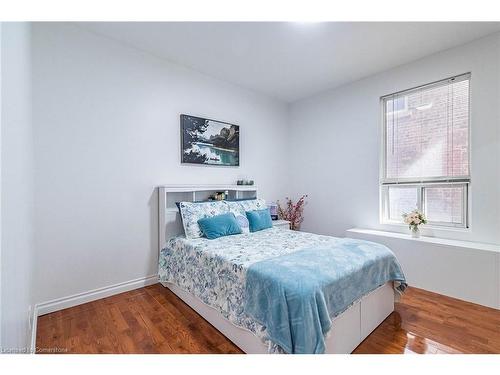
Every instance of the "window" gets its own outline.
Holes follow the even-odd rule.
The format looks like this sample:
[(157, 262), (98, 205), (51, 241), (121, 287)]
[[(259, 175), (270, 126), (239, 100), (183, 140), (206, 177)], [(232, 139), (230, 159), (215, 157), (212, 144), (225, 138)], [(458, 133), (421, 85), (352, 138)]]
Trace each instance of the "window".
[(390, 106), (387, 109), (388, 114), (393, 115), (399, 114), (400, 115), (404, 114), (408, 114), (408, 97), (398, 97), (393, 99)]
[(469, 92), (470, 74), (465, 74), (427, 85), (381, 97), (383, 120), (383, 144), (381, 180), (381, 195), (382, 221), (386, 223), (402, 223), (402, 214), (417, 208), (423, 212), (431, 225), (438, 226), (467, 227), (468, 200), (470, 179), (469, 162)]

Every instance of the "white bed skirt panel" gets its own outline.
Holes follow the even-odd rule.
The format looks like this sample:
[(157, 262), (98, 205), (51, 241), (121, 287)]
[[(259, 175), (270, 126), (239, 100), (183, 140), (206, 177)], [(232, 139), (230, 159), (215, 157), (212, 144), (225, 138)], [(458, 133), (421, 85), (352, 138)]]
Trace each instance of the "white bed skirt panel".
[[(389, 315), (394, 311), (394, 291), (392, 282), (388, 282), (374, 291), (366, 295), (356, 302), (348, 309), (337, 317), (333, 322), (332, 328), (326, 340), (326, 354), (349, 354)], [(268, 354), (267, 346), (256, 336), (252, 332), (234, 325), (226, 319), (215, 309), (205, 304), (198, 298), (173, 284), (161, 282), (163, 286), (167, 287), (244, 352), (248, 354)]]

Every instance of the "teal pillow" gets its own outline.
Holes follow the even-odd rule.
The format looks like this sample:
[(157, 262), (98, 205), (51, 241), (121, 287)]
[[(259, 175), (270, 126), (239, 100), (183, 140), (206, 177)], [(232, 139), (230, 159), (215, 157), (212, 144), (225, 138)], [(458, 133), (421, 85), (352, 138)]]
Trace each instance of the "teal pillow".
[(261, 210), (246, 211), (246, 215), (249, 223), (250, 232), (254, 232), (273, 227), (272, 226), (272, 220), (270, 214), (270, 212), (268, 208)]
[(225, 236), (243, 233), (233, 213), (226, 213), (219, 215), (213, 216), (200, 219), (197, 222), (203, 234), (209, 239), (214, 239)]

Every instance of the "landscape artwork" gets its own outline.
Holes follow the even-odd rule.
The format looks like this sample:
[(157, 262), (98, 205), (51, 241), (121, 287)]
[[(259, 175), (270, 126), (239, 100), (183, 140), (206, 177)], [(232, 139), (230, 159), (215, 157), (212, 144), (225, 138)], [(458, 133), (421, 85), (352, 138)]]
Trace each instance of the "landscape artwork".
[(239, 126), (223, 122), (187, 115), (181, 115), (181, 159), (182, 163), (229, 166), (239, 166)]

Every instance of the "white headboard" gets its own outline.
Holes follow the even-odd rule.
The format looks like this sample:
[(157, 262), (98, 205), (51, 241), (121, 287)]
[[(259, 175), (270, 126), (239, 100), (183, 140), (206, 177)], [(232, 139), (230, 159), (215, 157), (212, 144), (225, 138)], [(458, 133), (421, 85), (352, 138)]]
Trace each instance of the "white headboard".
[(209, 196), (217, 192), (229, 191), (227, 199), (257, 198), (257, 187), (253, 185), (167, 185), (158, 187), (159, 221), (159, 251), (165, 247), (168, 240), (172, 237), (184, 233), (182, 223), (176, 202), (185, 201), (191, 202), (207, 200)]

